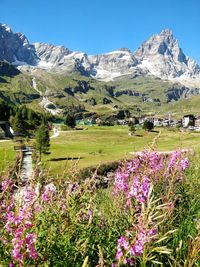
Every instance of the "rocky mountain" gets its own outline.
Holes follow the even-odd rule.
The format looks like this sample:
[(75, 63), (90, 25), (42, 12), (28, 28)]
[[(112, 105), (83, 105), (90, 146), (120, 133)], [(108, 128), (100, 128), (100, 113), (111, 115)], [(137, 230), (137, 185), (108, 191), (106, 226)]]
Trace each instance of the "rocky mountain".
[(192, 81), (195, 80), (200, 81), (200, 67), (196, 62), (185, 55), (179, 45), (178, 42), (169, 29), (163, 30), (160, 34), (156, 34), (142, 44), (134, 53), (125, 48), (105, 54), (97, 55), (87, 55), (86, 53), (77, 51), (74, 52), (63, 46), (55, 46), (53, 45), (40, 43), (30, 44), (27, 38), (22, 33), (13, 33), (11, 29), (4, 24), (0, 24), (0, 60), (4, 60), (16, 65), (26, 65), (30, 66), (29, 71), (36, 68), (43, 69), (48, 71), (69, 73), (76, 71), (85, 76), (88, 76), (105, 81), (113, 80), (116, 78), (131, 75), (153, 75), (162, 79), (167, 79), (171, 80), (175, 79)]
[(33, 65), (37, 64), (38, 59), (36, 54), (35, 53), (35, 49), (33, 45), (30, 45), (28, 40), (25, 35), (24, 35), (20, 33), (13, 33), (11, 29), (7, 25), (3, 24), (0, 24), (0, 60), (5, 61), (7, 61), (15, 65), (24, 65), (26, 64)]
[(143, 71), (137, 68), (138, 62), (134, 55), (130, 50), (126, 49), (121, 49), (116, 51), (115, 51), (105, 54), (100, 55), (92, 56), (89, 57), (90, 62), (92, 65), (92, 74), (95, 78), (105, 80), (111, 80), (117, 77), (118, 77), (131, 74), (138, 72), (142, 72)]
[(34, 44), (37, 56), (41, 59), (38, 64), (39, 67), (46, 67), (50, 70), (53, 69), (59, 71), (66, 71), (79, 70), (84, 75), (91, 76), (97, 79), (108, 81), (120, 77), (128, 75), (153, 75), (162, 79), (176, 79), (183, 80), (200, 79), (200, 68), (198, 64), (184, 54), (177, 41), (170, 30), (166, 29), (159, 34), (153, 36), (139, 47), (137, 51), (133, 53), (128, 49), (120, 49), (109, 53), (98, 55), (90, 55), (80, 52), (72, 52), (62, 46), (55, 46), (44, 44)]
[(200, 68), (198, 64), (193, 60), (186, 56), (185, 55), (182, 50), (179, 46), (178, 41), (174, 37), (170, 30), (167, 29), (162, 31), (158, 36), (158, 34), (153, 36), (148, 40), (142, 44), (139, 48), (134, 54), (139, 63), (140, 68), (145, 69), (150, 73), (158, 77), (162, 78), (171, 79), (183, 76), (183, 77), (187, 77), (191, 78), (200, 75)]
[(38, 65), (41, 66), (48, 67), (52, 67), (56, 65), (62, 65), (64, 62), (65, 56), (69, 55), (71, 52), (71, 51), (63, 46), (56, 46), (48, 44), (36, 43), (34, 45), (35, 51), (37, 55), (40, 60)]
[(89, 62), (87, 54), (86, 54), (82, 52), (73, 52), (63, 46), (56, 46), (48, 44), (36, 43), (32, 45), (34, 45), (36, 55), (40, 59), (38, 62), (37, 67), (48, 70), (51, 70), (59, 72), (72, 72), (73, 70), (77, 70), (82, 74), (87, 76), (91, 74), (92, 70), (91, 69), (91, 63)]

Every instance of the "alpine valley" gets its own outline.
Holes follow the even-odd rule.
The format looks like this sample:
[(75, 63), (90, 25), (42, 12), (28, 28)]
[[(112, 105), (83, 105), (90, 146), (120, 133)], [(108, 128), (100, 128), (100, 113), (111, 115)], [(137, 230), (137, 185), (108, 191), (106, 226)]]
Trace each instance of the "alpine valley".
[(147, 40), (134, 52), (124, 47), (109, 53), (98, 55), (88, 55), (84, 52), (72, 51), (65, 47), (42, 43), (36, 43), (30, 44), (26, 36), (20, 33), (14, 33), (6, 24), (0, 24), (0, 97), (13, 105), (25, 104), (39, 111), (45, 110), (50, 113), (61, 117), (70, 111), (74, 113), (77, 118), (98, 117), (117, 117), (121, 111), (128, 111), (133, 114), (154, 114), (165, 115), (169, 112), (177, 117), (187, 113), (200, 114), (199, 104), (200, 100), (200, 67), (195, 61), (184, 54), (177, 41), (170, 30), (166, 29)]

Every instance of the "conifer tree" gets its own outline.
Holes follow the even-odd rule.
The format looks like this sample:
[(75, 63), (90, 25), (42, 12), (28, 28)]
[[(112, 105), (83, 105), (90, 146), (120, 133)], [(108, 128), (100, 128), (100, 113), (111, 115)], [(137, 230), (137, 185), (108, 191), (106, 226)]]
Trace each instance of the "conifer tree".
[(36, 132), (35, 139), (35, 148), (39, 153), (39, 159), (41, 162), (41, 158), (42, 154), (48, 154), (50, 149), (50, 140), (48, 127), (44, 124), (42, 124), (38, 129)]
[(64, 124), (72, 128), (74, 128), (76, 125), (75, 117), (73, 115), (69, 114), (68, 113), (64, 121)]

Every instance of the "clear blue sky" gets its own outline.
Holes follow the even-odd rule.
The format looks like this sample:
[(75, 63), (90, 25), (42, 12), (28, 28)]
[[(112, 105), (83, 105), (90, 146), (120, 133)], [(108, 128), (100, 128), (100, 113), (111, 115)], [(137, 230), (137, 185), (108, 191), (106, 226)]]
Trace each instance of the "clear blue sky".
[(59, 45), (64, 45), (72, 50), (77, 50), (86, 52), (89, 54), (98, 54), (112, 51), (122, 47), (127, 47), (134, 51), (138, 48), (139, 45), (153, 34), (158, 33), (165, 28), (171, 28), (180, 45), (185, 53), (200, 62), (200, 0), (96, 0), (0, 0), (0, 22), (10, 25), (13, 31), (25, 33), (30, 42), (44, 42)]

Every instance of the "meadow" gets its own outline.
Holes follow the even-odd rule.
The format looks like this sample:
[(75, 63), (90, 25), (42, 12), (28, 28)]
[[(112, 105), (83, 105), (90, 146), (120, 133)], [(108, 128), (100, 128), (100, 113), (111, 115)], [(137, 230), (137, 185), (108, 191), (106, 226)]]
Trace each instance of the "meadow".
[[(50, 175), (61, 175), (65, 169), (67, 170), (76, 164), (78, 169), (82, 169), (86, 167), (95, 166), (105, 163), (131, 158), (132, 156), (131, 152), (136, 152), (141, 151), (151, 146), (155, 138), (156, 140), (155, 148), (159, 151), (170, 151), (178, 148), (183, 149), (198, 149), (200, 142), (200, 133), (194, 132), (181, 132), (177, 129), (158, 128), (152, 132), (148, 132), (138, 128), (136, 132), (133, 136), (129, 136), (128, 126), (89, 126), (82, 130), (62, 131), (58, 137), (51, 139), (51, 143), (50, 154), (41, 156), (44, 167), (48, 170)], [(5, 168), (14, 163), (16, 152), (14, 149), (16, 142), (12, 141), (0, 142), (0, 171), (5, 170)]]
[[(178, 148), (183, 149), (196, 149), (200, 143), (200, 133), (195, 133), (181, 132), (178, 130), (169, 130), (162, 128), (158, 128), (152, 132), (148, 132), (138, 128), (134, 136), (128, 136), (128, 126), (100, 126), (102, 127), (92, 126), (80, 131), (71, 131), (61, 132), (57, 138), (51, 139), (51, 154), (43, 156), (43, 161), (47, 169), (49, 169), (50, 174), (56, 174), (60, 175), (63, 170), (69, 168), (78, 161), (78, 168), (80, 169), (91, 166), (97, 166), (102, 163), (116, 161), (131, 158), (132, 156), (131, 152), (136, 152), (141, 151), (151, 146), (155, 139), (157, 139), (155, 148), (159, 151), (165, 151), (174, 150)], [(160, 137), (158, 138), (159, 133), (160, 131)]]

